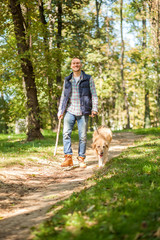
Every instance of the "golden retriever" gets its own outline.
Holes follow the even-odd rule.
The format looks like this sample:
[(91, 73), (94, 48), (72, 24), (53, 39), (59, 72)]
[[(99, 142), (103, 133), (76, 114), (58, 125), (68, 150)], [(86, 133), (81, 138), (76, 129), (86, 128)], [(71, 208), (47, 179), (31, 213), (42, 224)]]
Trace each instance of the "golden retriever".
[(98, 159), (98, 163), (99, 167), (103, 167), (108, 160), (108, 154), (109, 146), (112, 140), (112, 133), (110, 129), (103, 126), (100, 127), (94, 131), (93, 136), (93, 141), (92, 146), (93, 148), (96, 152)]

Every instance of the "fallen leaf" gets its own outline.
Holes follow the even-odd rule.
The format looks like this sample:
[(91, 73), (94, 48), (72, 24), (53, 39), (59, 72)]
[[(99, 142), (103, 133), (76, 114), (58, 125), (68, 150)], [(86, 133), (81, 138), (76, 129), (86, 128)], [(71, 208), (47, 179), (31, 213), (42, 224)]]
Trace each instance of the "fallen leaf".
[(160, 228), (159, 226), (157, 230), (154, 234), (154, 236), (160, 238)]
[(95, 207), (95, 205), (93, 205), (89, 207), (86, 211), (87, 212), (88, 212), (92, 211)]
[(134, 239), (135, 240), (141, 239), (141, 238), (143, 235), (143, 233), (137, 233)]

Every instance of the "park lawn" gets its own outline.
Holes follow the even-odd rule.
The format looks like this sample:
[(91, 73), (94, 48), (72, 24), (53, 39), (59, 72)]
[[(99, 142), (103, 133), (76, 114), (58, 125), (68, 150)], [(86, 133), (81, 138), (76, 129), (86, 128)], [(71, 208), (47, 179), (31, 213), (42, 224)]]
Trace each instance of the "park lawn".
[[(14, 165), (27, 165), (28, 163), (33, 164), (31, 163), (35, 164), (39, 159), (55, 160), (57, 157), (57, 162), (58, 160), (58, 156), (56, 157), (53, 156), (56, 138), (56, 133), (52, 131), (48, 130), (44, 130), (43, 133), (44, 139), (41, 140), (37, 140), (29, 142), (26, 141), (26, 135), (24, 134), (0, 134), (0, 168), (13, 166)], [(72, 141), (74, 142), (78, 142), (78, 131), (74, 131), (72, 134)], [(58, 146), (63, 149), (62, 138), (62, 133), (61, 131), (59, 138), (59, 142)], [(88, 135), (88, 139), (91, 139), (92, 135), (89, 131)]]
[(24, 165), (28, 163), (33, 161), (33, 163), (36, 162), (36, 158), (47, 158), (52, 155), (53, 157), (53, 150), (55, 142), (56, 137), (56, 133), (54, 133), (50, 132), (48, 135), (48, 131), (44, 131), (44, 134), (45, 138), (41, 140), (37, 140), (29, 142), (26, 141), (26, 135), (24, 134), (8, 134), (10, 135), (4, 134), (0, 134), (0, 167), (8, 167), (14, 165)]
[(92, 185), (78, 193), (73, 193), (70, 198), (53, 206), (52, 211), (52, 218), (39, 226), (38, 229), (34, 230), (34, 240), (68, 240), (72, 239), (77, 240), (85, 239), (92, 240), (122, 240), (136, 240), (141, 239), (145, 240), (160, 239), (160, 127), (159, 129), (137, 130), (133, 131), (136, 133), (145, 135), (144, 139), (139, 142), (136, 142), (136, 146), (128, 149), (118, 157), (113, 159), (102, 169), (97, 172), (93, 177), (94, 178), (88, 180), (88, 187), (92, 181)]

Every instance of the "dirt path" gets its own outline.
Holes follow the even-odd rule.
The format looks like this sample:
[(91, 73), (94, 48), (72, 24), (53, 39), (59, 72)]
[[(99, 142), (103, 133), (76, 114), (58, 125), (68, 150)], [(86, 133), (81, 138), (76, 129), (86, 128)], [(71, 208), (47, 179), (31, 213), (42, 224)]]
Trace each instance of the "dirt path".
[[(46, 211), (57, 202), (70, 196), (75, 191), (79, 191), (85, 187), (85, 180), (90, 177), (97, 168), (97, 161), (93, 151), (91, 148), (91, 143), (88, 143), (87, 152), (87, 169), (81, 169), (76, 167), (71, 170), (67, 171), (61, 168), (60, 164), (63, 160), (63, 153), (62, 148), (58, 149), (57, 161), (36, 158), (36, 165), (35, 163), (22, 166), (16, 166), (0, 170), (0, 202), (1, 206), (0, 211), (0, 239), (7, 240), (24, 240), (31, 239), (30, 232), (30, 228), (51, 216)], [(130, 133), (118, 133), (114, 134), (112, 143), (109, 152), (109, 159), (117, 156), (129, 146), (133, 145), (134, 141), (141, 137)], [(76, 166), (77, 146), (74, 146), (74, 162)]]

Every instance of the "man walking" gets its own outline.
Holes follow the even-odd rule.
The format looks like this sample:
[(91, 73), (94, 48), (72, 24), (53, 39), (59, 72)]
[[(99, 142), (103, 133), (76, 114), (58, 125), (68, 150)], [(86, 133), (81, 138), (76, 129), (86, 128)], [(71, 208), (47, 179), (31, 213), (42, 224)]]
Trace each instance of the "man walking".
[(79, 161), (80, 167), (85, 168), (86, 166), (84, 161), (86, 156), (85, 155), (86, 150), (87, 134), (87, 129), (89, 114), (93, 117), (97, 114), (98, 99), (97, 96), (94, 82), (91, 76), (86, 74), (85, 72), (81, 70), (82, 66), (80, 58), (73, 58), (71, 62), (71, 68), (73, 71), (69, 76), (65, 78), (58, 113), (58, 117), (59, 119), (64, 117), (63, 132), (63, 140), (65, 159), (61, 166), (64, 167), (73, 166), (72, 154), (71, 141), (71, 135), (75, 122), (77, 121), (79, 137), (78, 161)]

